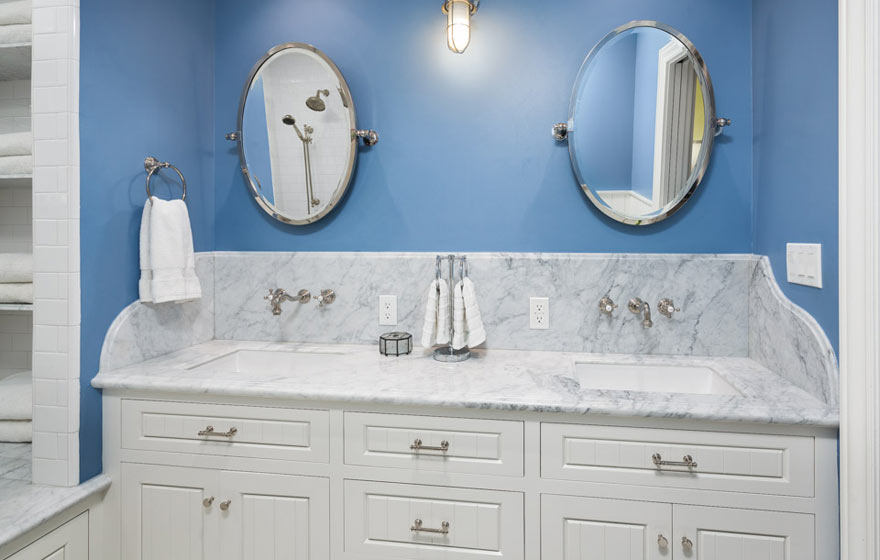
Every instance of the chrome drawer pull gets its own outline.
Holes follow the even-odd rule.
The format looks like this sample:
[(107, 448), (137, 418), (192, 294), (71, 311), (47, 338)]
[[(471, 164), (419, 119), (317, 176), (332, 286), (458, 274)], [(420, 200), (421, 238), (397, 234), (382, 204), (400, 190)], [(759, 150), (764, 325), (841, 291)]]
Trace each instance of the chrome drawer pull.
[(667, 538), (661, 533), (662, 534), (658, 534), (658, 536), (657, 540), (659, 548), (664, 549), (668, 547), (669, 542)]
[(682, 461), (664, 461), (659, 453), (652, 456), (653, 463), (658, 467), (665, 466), (679, 466), (691, 468), (696, 468), (698, 465), (691, 455), (685, 455)]
[(448, 534), (450, 526), (449, 522), (445, 521), (441, 522), (441, 529), (427, 528), (423, 528), (423, 523), (421, 519), (415, 519), (411, 527), (411, 531), (416, 532), (421, 532), (443, 534)]
[(216, 432), (214, 427), (209, 425), (205, 429), (198, 432), (198, 436), (215, 436), (231, 438), (237, 433), (237, 428), (232, 427), (226, 432)]
[(409, 448), (416, 451), (425, 450), (447, 452), (449, 449), (449, 442), (445, 440), (441, 442), (440, 446), (424, 446), (421, 439), (415, 439), (413, 443)]
[(220, 509), (223, 511), (228, 511), (229, 508), (231, 504), (231, 500), (227, 500), (220, 503)]
[(212, 505), (215, 499), (212, 495), (211, 497), (203, 499), (203, 507), (208, 508)]
[(682, 546), (684, 549), (689, 551), (693, 549), (693, 543), (688, 537), (684, 536), (682, 538)]

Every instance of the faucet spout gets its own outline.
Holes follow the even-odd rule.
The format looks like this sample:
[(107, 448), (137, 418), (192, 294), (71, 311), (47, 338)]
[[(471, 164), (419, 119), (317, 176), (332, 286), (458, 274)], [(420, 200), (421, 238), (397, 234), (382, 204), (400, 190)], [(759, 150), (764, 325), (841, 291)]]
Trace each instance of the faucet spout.
[(651, 317), (651, 312), (650, 305), (646, 302), (644, 302), (644, 318), (641, 325), (645, 328), (650, 328), (654, 325)]
[(311, 299), (310, 293), (307, 289), (300, 290), (296, 296), (292, 296), (280, 287), (275, 289), (270, 289), (268, 295), (264, 296), (264, 300), (270, 301), (271, 310), (272, 314), (276, 316), (281, 314), (282, 312), (281, 304), (285, 301), (293, 301), (301, 303), (308, 303)]
[(645, 301), (639, 298), (632, 298), (628, 304), (628, 309), (633, 313), (640, 316), (644, 311), (644, 317), (641, 323), (643, 328), (651, 328), (654, 324), (652, 320), (650, 305)]

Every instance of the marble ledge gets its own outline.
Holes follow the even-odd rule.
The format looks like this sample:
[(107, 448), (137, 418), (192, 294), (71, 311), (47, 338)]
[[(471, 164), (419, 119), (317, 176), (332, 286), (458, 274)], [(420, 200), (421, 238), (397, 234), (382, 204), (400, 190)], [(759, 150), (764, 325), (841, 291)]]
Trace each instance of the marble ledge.
[(0, 480), (0, 549), (19, 537), (38, 527), (63, 512), (106, 490), (110, 486), (111, 480), (107, 475), (100, 475), (74, 487), (60, 487), (30, 484), (29, 482), (7, 479)]
[[(220, 397), (251, 397), (284, 400), (380, 404), (615, 416), (838, 427), (838, 407), (827, 405), (750, 358), (594, 354), (505, 350), (477, 350), (471, 360), (458, 364), (444, 364), (434, 361), (426, 350), (418, 348), (412, 355), (398, 358), (382, 357), (373, 345), (316, 344), (221, 341), (215, 340), (135, 365), (100, 373), (91, 383), (97, 388), (118, 392), (196, 394)], [(743, 396), (644, 393), (587, 389), (581, 386), (571, 370), (575, 360), (602, 363), (708, 366), (734, 386)], [(205, 363), (238, 350), (265, 350), (307, 355), (308, 370), (236, 372), (219, 361), (214, 365)]]

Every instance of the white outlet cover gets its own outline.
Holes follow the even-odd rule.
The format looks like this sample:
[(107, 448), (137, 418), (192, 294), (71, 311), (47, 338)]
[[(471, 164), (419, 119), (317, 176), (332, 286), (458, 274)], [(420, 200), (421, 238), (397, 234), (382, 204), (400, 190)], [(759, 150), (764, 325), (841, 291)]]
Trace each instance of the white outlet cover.
[(398, 318), (397, 315), (397, 295), (379, 295), (379, 325), (388, 326), (392, 326), (397, 325)]
[(813, 287), (822, 288), (822, 244), (788, 243), (786, 247), (786, 264), (787, 282)]
[(530, 297), (529, 302), (529, 328), (533, 330), (540, 330), (549, 329), (550, 319), (549, 298), (545, 297)]

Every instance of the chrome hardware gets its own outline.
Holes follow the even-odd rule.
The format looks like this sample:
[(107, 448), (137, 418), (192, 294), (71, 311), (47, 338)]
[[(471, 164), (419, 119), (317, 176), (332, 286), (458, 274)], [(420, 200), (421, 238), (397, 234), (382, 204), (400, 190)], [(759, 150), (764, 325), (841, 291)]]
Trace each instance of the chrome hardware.
[(225, 134), (225, 139), (229, 141), (238, 141), (240, 138), (240, 132), (235, 131), (237, 132), (230, 132)]
[(676, 308), (672, 299), (668, 298), (662, 298), (658, 303), (658, 311), (663, 315), (671, 319), (673, 315), (673, 313), (681, 311), (680, 308)]
[(691, 550), (693, 547), (693, 543), (690, 539), (685, 536), (683, 537), (682, 538), (682, 547), (687, 550)]
[(212, 505), (215, 499), (212, 495), (211, 497), (203, 499), (203, 507), (208, 508)]
[(153, 175), (163, 168), (169, 168), (175, 171), (181, 180), (182, 188), (182, 193), (181, 200), (186, 201), (187, 187), (185, 178), (181, 171), (173, 165), (167, 162), (162, 162), (150, 155), (149, 157), (145, 158), (144, 165), (145, 171), (147, 172), (146, 185), (146, 192), (152, 206), (153, 203), (150, 188), (151, 180)]
[(716, 118), (714, 125), (715, 127), (715, 131), (714, 135), (717, 136), (721, 134), (724, 127), (728, 127), (731, 126), (731, 119), (727, 118)]
[(335, 300), (336, 296), (335, 291), (331, 289), (322, 289), (320, 295), (315, 297), (315, 301), (318, 303), (319, 307), (332, 304)]
[(691, 455), (685, 455), (681, 461), (664, 461), (659, 453), (652, 455), (652, 460), (656, 467), (667, 466), (678, 466), (692, 468), (696, 468), (698, 465)]
[(664, 549), (668, 547), (669, 542), (667, 538), (662, 534), (658, 534), (657, 541), (659, 548), (660, 548)]
[(216, 432), (214, 426), (208, 425), (205, 429), (198, 432), (198, 436), (214, 436), (232, 438), (237, 432), (237, 428), (232, 427), (226, 432)]
[(445, 521), (441, 521), (441, 529), (429, 528), (423, 527), (423, 523), (421, 519), (415, 519), (412, 526), (410, 530), (414, 532), (421, 532), (443, 534), (448, 534), (450, 526), (449, 522)]
[(640, 315), (644, 308), (644, 318), (641, 324), (643, 328), (651, 328), (653, 325), (650, 308), (649, 304), (638, 298), (632, 298), (628, 303), (628, 309), (635, 314)]
[(361, 138), (366, 146), (372, 146), (378, 143), (379, 137), (377, 132), (373, 130), (352, 130), (352, 138)]
[(449, 449), (449, 442), (445, 440), (441, 441), (440, 446), (424, 446), (421, 439), (415, 439), (413, 443), (410, 447), (411, 450), (419, 451), (423, 450), (436, 451), (447, 452)]
[[(479, 7), (480, 0), (468, 0), (469, 6), (470, 15), (474, 15), (477, 11)], [(449, 0), (444, 0), (440, 10), (445, 14), (449, 13), (448, 12), (448, 8)]]
[(609, 296), (605, 296), (600, 299), (599, 304), (599, 309), (602, 314), (608, 315), (612, 315), (613, 311), (619, 307)]
[(307, 203), (307, 211), (311, 213), (311, 208), (319, 205), (321, 200), (314, 196), (312, 173), (310, 163), (310, 152), (309, 147), (313, 140), (311, 135), (314, 131), (314, 128), (304, 123), (302, 132), (296, 124), (296, 120), (292, 115), (288, 114), (282, 117), (282, 123), (292, 127), (299, 138), (303, 145), (303, 150), (305, 170), (305, 187)]
[(566, 139), (568, 134), (568, 124), (564, 122), (553, 124), (552, 130), (552, 134), (555, 140), (562, 141)]
[(268, 294), (262, 299), (269, 301), (271, 306), (273, 315), (280, 315), (282, 311), (281, 304), (285, 301), (289, 301), (298, 302), (302, 304), (308, 303), (311, 299), (311, 295), (308, 289), (300, 289), (296, 296), (292, 296), (283, 289), (279, 288), (273, 289), (275, 290), (270, 289)]
[(228, 511), (229, 508), (231, 504), (231, 500), (227, 500), (220, 503), (219, 506), (222, 511)]

